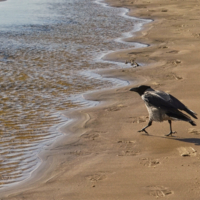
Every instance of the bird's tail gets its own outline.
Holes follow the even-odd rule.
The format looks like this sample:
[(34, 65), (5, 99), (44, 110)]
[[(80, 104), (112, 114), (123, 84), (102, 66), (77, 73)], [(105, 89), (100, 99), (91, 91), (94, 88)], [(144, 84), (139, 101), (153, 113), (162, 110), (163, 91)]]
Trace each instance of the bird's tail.
[(196, 119), (197, 119), (197, 115), (196, 117), (197, 114), (191, 110), (187, 108), (186, 109), (185, 111), (189, 114)]
[(176, 111), (168, 111), (166, 114), (170, 117), (176, 120), (180, 120), (188, 122), (193, 126), (196, 126), (196, 124), (190, 117), (183, 113), (179, 111), (175, 110)]
[(190, 120), (189, 122), (192, 126), (196, 126), (196, 123), (194, 121)]

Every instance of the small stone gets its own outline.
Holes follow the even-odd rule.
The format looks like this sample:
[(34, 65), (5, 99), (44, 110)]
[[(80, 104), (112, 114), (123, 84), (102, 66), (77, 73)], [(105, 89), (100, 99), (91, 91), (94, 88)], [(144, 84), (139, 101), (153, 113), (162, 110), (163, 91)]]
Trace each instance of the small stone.
[(137, 67), (140, 66), (139, 64), (135, 62), (135, 64)]
[(176, 60), (175, 62), (176, 64), (180, 64), (181, 62), (181, 60)]
[(184, 153), (180, 155), (183, 157), (190, 156), (190, 154), (188, 153)]
[(130, 60), (131, 65), (134, 65), (135, 61), (134, 60)]

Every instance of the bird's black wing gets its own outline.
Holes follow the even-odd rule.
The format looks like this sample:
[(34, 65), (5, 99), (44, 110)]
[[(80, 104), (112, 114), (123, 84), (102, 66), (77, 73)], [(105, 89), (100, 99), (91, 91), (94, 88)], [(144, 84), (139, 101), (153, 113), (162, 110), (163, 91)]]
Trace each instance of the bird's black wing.
[(186, 112), (192, 116), (193, 117), (197, 119), (197, 118), (195, 115), (197, 114), (187, 108), (186, 106), (177, 99), (171, 95), (166, 93), (162, 91), (147, 91), (149, 92), (145, 92), (145, 94), (143, 96), (143, 100), (152, 105), (156, 107), (157, 107), (168, 110), (182, 110)]
[(170, 97), (173, 104), (177, 109), (182, 110), (186, 112), (192, 116), (193, 117), (197, 119), (196, 115), (198, 115), (196, 113), (186, 107), (186, 106), (173, 96), (169, 94)]
[(172, 104), (171, 104), (169, 95), (166, 93), (159, 91), (148, 91), (143, 94), (145, 95), (142, 95), (143, 100), (149, 104), (150, 104), (158, 108), (167, 109), (176, 109), (176, 107)]

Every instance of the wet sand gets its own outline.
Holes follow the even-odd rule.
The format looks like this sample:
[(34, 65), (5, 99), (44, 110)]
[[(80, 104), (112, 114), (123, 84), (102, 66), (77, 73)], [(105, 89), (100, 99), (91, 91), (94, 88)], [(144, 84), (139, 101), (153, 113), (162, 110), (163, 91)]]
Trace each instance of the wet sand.
[[(10, 0), (0, 4), (0, 19), (7, 19), (0, 22), (0, 91), (0, 156), (0, 188), (23, 180), (30, 176), (30, 173), (38, 167), (41, 162), (37, 155), (48, 142), (48, 144), (62, 134), (57, 128), (69, 120), (61, 114), (65, 110), (95, 105), (93, 104), (97, 102), (89, 102), (82, 98), (82, 93), (103, 88), (109, 88), (114, 84), (118, 86), (127, 85), (127, 81), (118, 81), (108, 78), (103, 78), (90, 70), (108, 68), (121, 66), (128, 67), (123, 63), (105, 63), (98, 60), (93, 60), (101, 53), (117, 49), (126, 48), (135, 44), (116, 43), (112, 38), (120, 37), (122, 32), (129, 31), (137, 21), (119, 16), (128, 11), (127, 9), (108, 7), (104, 7), (90, 0), (77, 0), (72, 3), (68, 0), (60, 0), (56, 1), (50, 0), (29, 0), (28, 5), (26, 0), (20, 0), (20, 5), (15, 1)], [(26, 10), (26, 17), (23, 16)], [(107, 31), (108, 25), (110, 29)], [(91, 14), (93, 17), (91, 21)]]
[(106, 59), (124, 62), (134, 58), (138, 62), (145, 63), (145, 67), (113, 70), (101, 72), (110, 77), (116, 77), (130, 81), (130, 86), (90, 94), (85, 98), (101, 102), (100, 106), (65, 114), (74, 120), (70, 125), (63, 127), (61, 131), (72, 134), (65, 135), (52, 145), (47, 147), (40, 155), (44, 162), (32, 175), (30, 179), (14, 188), (10, 188), (1, 192), (1, 199), (91, 199), (149, 199), (147, 200), (163, 197), (170, 199), (198, 199), (200, 191), (200, 173), (199, 169), (200, 163), (200, 141), (199, 137), (200, 133), (198, 120), (196, 120), (197, 127), (193, 127), (188, 123), (175, 121), (172, 125), (177, 132), (173, 137), (165, 137), (169, 130), (168, 122), (160, 123), (155, 123), (148, 129), (150, 136), (136, 132), (147, 124), (148, 116), (144, 104), (138, 95), (129, 91), (134, 84), (147, 84), (156, 89), (167, 91), (178, 98), (191, 109), (200, 114), (199, 102), (200, 98), (199, 93), (199, 40), (200, 35), (199, 26), (199, 19), (200, 3), (196, 1), (166, 1), (156, 0), (140, 1), (128, 0), (126, 1), (109, 1), (110, 5), (130, 8), (130, 14), (138, 17), (155, 19), (155, 21), (146, 25), (144, 29), (135, 36), (126, 41), (140, 41), (151, 45), (142, 49), (117, 52), (108, 55)]

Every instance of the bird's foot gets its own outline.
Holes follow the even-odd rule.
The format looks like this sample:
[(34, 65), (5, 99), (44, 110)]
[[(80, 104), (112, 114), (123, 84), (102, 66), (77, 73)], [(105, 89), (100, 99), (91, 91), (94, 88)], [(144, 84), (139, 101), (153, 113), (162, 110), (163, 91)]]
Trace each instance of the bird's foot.
[(172, 134), (178, 133), (175, 131), (171, 131), (170, 133), (165, 136), (172, 136)]
[(142, 129), (137, 132), (144, 132), (148, 135), (149, 135), (147, 131), (144, 129)]

